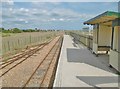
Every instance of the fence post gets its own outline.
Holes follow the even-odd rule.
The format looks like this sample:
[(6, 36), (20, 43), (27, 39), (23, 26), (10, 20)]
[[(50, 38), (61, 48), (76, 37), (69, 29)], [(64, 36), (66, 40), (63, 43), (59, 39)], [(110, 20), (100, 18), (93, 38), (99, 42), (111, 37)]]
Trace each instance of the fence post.
[(89, 47), (88, 45), (90, 51), (90, 39), (91, 41), (90, 36), (88, 36), (89, 40), (88, 43), (89, 41)]
[(10, 51), (10, 44), (8, 40), (8, 51)]
[(3, 48), (2, 53), (3, 51), (3, 49), (5, 54), (6, 52), (6, 46), (4, 42), (3, 45), (4, 43), (2, 50)]
[(20, 47), (20, 42), (18, 38), (18, 47)]
[(30, 36), (30, 45), (31, 43), (31, 34)]

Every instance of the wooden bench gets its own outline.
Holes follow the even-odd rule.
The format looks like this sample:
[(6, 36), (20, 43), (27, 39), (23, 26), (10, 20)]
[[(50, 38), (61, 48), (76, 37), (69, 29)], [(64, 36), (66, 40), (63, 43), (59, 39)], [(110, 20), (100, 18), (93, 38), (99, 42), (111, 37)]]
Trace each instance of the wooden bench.
[(106, 55), (108, 52), (109, 50), (110, 52), (110, 46), (98, 46), (98, 51), (106, 51)]

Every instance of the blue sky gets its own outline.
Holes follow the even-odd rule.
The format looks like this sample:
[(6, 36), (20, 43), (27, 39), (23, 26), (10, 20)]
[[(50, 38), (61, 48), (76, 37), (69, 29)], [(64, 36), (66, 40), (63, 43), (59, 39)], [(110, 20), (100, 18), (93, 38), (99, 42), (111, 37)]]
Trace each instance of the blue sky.
[(106, 11), (113, 11), (117, 12), (118, 8), (117, 2), (16, 2), (12, 1), (14, 2), (3, 2), (2, 5), (2, 27), (7, 28), (13, 28), (15, 27), (23, 29), (33, 28), (48, 29), (57, 29), (74, 30), (79, 30), (81, 29), (86, 26), (82, 24), (84, 23), (83, 22), (90, 19), (91, 18), (95, 17), (95, 16), (100, 14)]

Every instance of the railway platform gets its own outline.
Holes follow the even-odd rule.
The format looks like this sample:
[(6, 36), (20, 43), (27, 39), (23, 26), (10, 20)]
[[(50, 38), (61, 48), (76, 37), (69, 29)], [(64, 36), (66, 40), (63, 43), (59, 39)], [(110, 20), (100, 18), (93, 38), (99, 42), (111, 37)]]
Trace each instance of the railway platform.
[[(118, 87), (118, 76), (113, 69), (110, 68), (108, 62), (109, 56), (107, 55), (101, 55), (98, 57), (97, 57), (90, 52), (86, 47), (81, 44), (78, 44), (76, 41), (75, 43), (72, 37), (68, 35), (64, 35), (63, 43), (60, 56), (58, 63), (58, 65), (55, 78), (53, 87), (94, 87), (98, 89), (101, 87)], [(100, 88), (101, 89), (103, 88)]]

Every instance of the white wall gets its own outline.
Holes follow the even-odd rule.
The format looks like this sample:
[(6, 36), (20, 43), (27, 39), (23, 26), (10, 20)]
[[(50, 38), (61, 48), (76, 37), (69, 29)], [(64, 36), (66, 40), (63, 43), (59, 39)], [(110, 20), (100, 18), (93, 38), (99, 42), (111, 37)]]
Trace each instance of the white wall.
[(98, 44), (100, 46), (111, 46), (111, 41), (112, 31), (112, 27), (105, 26), (101, 24), (99, 26), (99, 36), (98, 41), (99, 39)]
[[(119, 58), (120, 58), (120, 53), (117, 52), (112, 50), (110, 50), (110, 58), (109, 59), (110, 59), (109, 64), (112, 65), (117, 70), (120, 72), (120, 70), (119, 70), (119, 63), (120, 63), (119, 61)], [(119, 63), (118, 63), (119, 62)]]
[[(110, 65), (111, 65), (120, 72), (120, 68), (119, 67), (120, 67), (120, 53), (119, 53), (120, 51), (119, 50), (120, 50), (120, 42), (119, 42), (120, 41), (120, 29), (118, 29), (118, 26), (116, 26), (114, 27), (114, 39), (113, 39), (113, 49), (110, 51), (110, 61), (109, 61)], [(119, 51), (119, 52), (118, 51)]]
[(115, 26), (114, 29), (114, 33), (113, 46), (113, 50), (119, 51), (118, 50), (118, 37), (119, 31), (117, 26)]
[(93, 43), (97, 43), (97, 33), (98, 29), (97, 31), (97, 25), (94, 25), (93, 30)]

